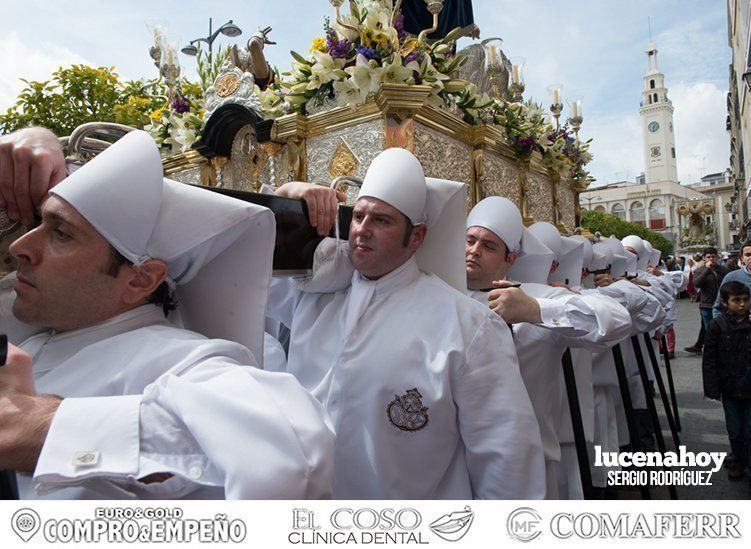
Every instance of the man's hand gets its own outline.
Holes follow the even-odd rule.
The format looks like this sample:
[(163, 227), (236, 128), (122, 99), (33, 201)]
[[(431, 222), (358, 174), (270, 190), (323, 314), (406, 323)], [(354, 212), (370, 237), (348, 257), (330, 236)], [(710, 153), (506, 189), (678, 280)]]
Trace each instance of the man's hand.
[(606, 287), (614, 283), (614, 281), (609, 274), (605, 273), (599, 274), (594, 276), (594, 283), (595, 287)]
[(33, 472), (35, 468), (54, 415), (62, 400), (58, 397), (52, 396), (31, 396), (17, 393), (0, 396), (0, 469), (11, 469), (22, 472)]
[(563, 282), (559, 281), (553, 281), (555, 282), (550, 282), (548, 285), (552, 287), (562, 288), (568, 291), (574, 293), (578, 293), (573, 290), (567, 285)]
[(647, 272), (653, 275), (654, 276), (662, 276), (665, 274), (657, 267), (649, 266), (651, 267), (647, 267)]
[(487, 298), (491, 309), (502, 317), (504, 321), (511, 324), (523, 322), (536, 323), (542, 323), (540, 307), (537, 301), (526, 294), (519, 288), (506, 281), (496, 281), (492, 283), (496, 289), (490, 291)]
[(336, 219), (337, 209), (337, 203), (346, 200), (345, 194), (323, 186), (300, 182), (291, 182), (281, 186), (274, 192), (279, 196), (301, 200), (305, 200), (308, 210), (310, 224), (317, 230), (318, 235), (323, 236), (328, 235)]
[(66, 177), (66, 168), (63, 154), (57, 139), (53, 133), (43, 128), (25, 128), (0, 138), (0, 209), (6, 209), (11, 220), (20, 220), (26, 227), (33, 225), (35, 212), (47, 194), (48, 190)]
[(645, 280), (638, 278), (633, 278), (635, 279), (631, 279), (631, 282), (636, 285), (647, 287), (651, 287), (651, 284)]
[(0, 396), (12, 394), (21, 394), (32, 396), (36, 394), (33, 377), (32, 359), (29, 354), (12, 344), (8, 344), (6, 363), (0, 367)]

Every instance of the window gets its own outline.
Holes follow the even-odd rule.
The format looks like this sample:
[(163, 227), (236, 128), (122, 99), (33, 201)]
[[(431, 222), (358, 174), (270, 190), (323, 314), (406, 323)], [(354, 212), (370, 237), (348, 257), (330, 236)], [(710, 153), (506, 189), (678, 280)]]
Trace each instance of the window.
[(599, 205), (595, 207), (594, 211), (604, 213), (606, 213), (606, 210), (604, 206), (600, 205)]
[(636, 201), (631, 204), (629, 208), (630, 214), (630, 221), (645, 226), (645, 211), (643, 203)]
[(663, 201), (659, 199), (655, 199), (650, 202), (649, 209), (649, 228), (652, 230), (660, 231), (665, 229), (665, 207)]
[(655, 87), (655, 82), (654, 80), (650, 80), (650, 89), (654, 89)]
[(617, 216), (621, 219), (625, 220), (626, 218), (626, 213), (623, 204), (617, 203), (612, 206), (611, 212), (612, 214)]
[(658, 96), (656, 92), (653, 96), (654, 100), (654, 102), (658, 102)]

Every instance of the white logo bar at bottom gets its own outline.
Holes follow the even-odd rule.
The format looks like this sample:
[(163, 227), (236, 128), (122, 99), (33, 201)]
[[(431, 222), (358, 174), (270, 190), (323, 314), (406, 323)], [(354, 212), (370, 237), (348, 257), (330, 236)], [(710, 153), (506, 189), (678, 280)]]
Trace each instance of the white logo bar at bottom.
[(581, 545), (595, 547), (616, 543), (620, 546), (642, 546), (647, 539), (651, 546), (674, 546), (694, 540), (703, 547), (745, 547), (751, 506), (732, 501), (545, 501), (541, 502), (447, 501), (164, 501), (141, 502), (43, 501), (0, 502), (0, 546), (4, 548), (85, 545), (142, 547), (154, 544), (163, 547), (200, 547), (206, 544), (230, 547), (294, 547), (361, 546), (502, 547), (506, 548), (560, 545)]

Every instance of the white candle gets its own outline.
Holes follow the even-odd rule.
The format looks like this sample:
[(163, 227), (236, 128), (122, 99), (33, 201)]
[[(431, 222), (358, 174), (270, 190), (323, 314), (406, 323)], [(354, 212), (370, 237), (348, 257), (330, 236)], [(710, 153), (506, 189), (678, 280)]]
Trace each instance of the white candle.
[(173, 65), (174, 63), (174, 52), (171, 46), (167, 46), (167, 55), (166, 57), (167, 65)]
[(555, 88), (552, 93), (553, 97), (553, 104), (559, 104), (560, 102), (560, 100), (559, 89)]
[(519, 66), (515, 64), (513, 65), (512, 66), (512, 77), (513, 83), (518, 84), (520, 83), (520, 75)]
[(579, 115), (579, 105), (577, 100), (571, 102), (571, 105), (572, 117), (578, 117)]
[(494, 68), (497, 68), (500, 64), (496, 48), (496, 46), (490, 43), (488, 52), (489, 54), (489, 65)]

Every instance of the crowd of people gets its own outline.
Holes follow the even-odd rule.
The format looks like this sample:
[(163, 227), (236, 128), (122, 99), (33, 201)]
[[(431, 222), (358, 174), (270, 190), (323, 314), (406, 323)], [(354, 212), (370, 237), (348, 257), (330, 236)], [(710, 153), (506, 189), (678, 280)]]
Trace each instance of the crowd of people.
[[(608, 468), (592, 464), (595, 445), (605, 452), (653, 447), (656, 424), (648, 410), (656, 371), (648, 358), (676, 321), (676, 298), (690, 283), (683, 270), (668, 271), (653, 245), (635, 235), (598, 241), (562, 236), (555, 226), (541, 221), (526, 228), (516, 204), (502, 197), (485, 197), (467, 215), (464, 185), (425, 176), (419, 160), (403, 148), (386, 149), (369, 166), (353, 211), (347, 242), (330, 236), (341, 196), (328, 187), (295, 181), (266, 191), (306, 202), (311, 224), (322, 236), (309, 277), (272, 277), (275, 220), (268, 209), (165, 179), (156, 146), (147, 134), (134, 130), (84, 166), (67, 168), (56, 138), (35, 127), (0, 138), (0, 206), (32, 229), (10, 246), (19, 268), (0, 282), (0, 327), (12, 343), (0, 372), (0, 467), (14, 471), (22, 498), (123, 498), (566, 499), (613, 496), (607, 485)], [(747, 345), (749, 332), (738, 323), (708, 326), (705, 349), (722, 347), (725, 330), (732, 329), (738, 345)], [(743, 294), (721, 287), (717, 311), (743, 317)], [(738, 415), (749, 409), (730, 405), (722, 375), (710, 391)], [(703, 272), (692, 277), (708, 287), (710, 278)], [(748, 458), (739, 445), (735, 456), (739, 463)]]

